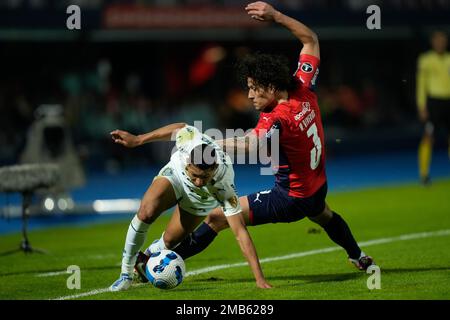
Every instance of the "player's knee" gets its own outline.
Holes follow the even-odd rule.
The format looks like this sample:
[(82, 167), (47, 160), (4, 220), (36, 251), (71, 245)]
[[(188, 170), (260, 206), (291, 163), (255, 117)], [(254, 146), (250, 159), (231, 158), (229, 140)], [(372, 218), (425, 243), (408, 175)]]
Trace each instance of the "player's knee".
[(224, 229), (228, 228), (229, 226), (226, 218), (221, 209), (215, 209), (206, 217), (205, 222), (207, 224), (217, 233)]
[(158, 216), (159, 214), (157, 211), (157, 206), (153, 204), (149, 203), (141, 203), (141, 205), (138, 212), (138, 218), (142, 221), (148, 224), (150, 224), (154, 222)]
[(181, 239), (176, 238), (174, 235), (169, 232), (165, 231), (167, 232), (164, 232), (163, 239), (165, 247), (169, 249), (173, 249), (174, 248), (179, 244), (180, 240)]
[(308, 217), (310, 220), (318, 224), (323, 227), (328, 224), (328, 222), (332, 219), (333, 215), (333, 213), (329, 207), (327, 206), (329, 205), (325, 205), (325, 207), (323, 211), (319, 214), (313, 217)]

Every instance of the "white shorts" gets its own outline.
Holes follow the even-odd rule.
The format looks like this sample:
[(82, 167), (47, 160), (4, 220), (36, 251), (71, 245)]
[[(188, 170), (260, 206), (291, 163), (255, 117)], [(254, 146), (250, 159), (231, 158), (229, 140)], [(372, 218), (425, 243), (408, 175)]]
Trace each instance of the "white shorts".
[(162, 168), (154, 179), (162, 177), (168, 179), (174, 190), (177, 200), (177, 202), (181, 209), (197, 216), (206, 216), (214, 209), (221, 206), (217, 200), (208, 193), (204, 193), (200, 194), (196, 192), (192, 192), (188, 186), (188, 184), (182, 181), (187, 179), (187, 177), (183, 175), (180, 171), (176, 169), (176, 165), (171, 161)]

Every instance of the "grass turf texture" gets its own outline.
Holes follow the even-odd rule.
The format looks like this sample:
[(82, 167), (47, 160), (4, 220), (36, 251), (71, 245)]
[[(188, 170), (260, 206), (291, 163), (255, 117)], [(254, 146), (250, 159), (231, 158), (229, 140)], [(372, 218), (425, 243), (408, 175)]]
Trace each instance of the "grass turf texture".
[[(443, 236), (379, 244), (362, 249), (374, 257), (381, 270), (381, 290), (369, 290), (365, 284), (369, 275), (359, 271), (347, 262), (345, 251), (340, 250), (287, 260), (263, 263), (263, 269), (268, 280), (275, 288), (268, 290), (257, 290), (249, 266), (218, 270), (185, 278), (180, 286), (172, 290), (164, 291), (145, 285), (134, 287), (126, 292), (114, 293), (108, 292), (84, 297), (80, 299), (313, 299), (450, 299), (450, 235)], [(129, 221), (79, 227), (56, 228), (30, 232), (31, 245), (50, 251), (48, 255), (18, 253), (0, 258), (0, 299), (49, 299), (78, 294), (108, 287), (116, 280), (120, 272), (121, 252)], [(328, 198), (328, 204), (345, 218), (359, 242), (414, 233), (450, 229), (450, 181), (435, 181), (432, 186), (426, 188), (416, 185), (393, 186), (330, 194)], [(291, 224), (273, 224), (249, 228), (261, 258), (271, 257), (335, 246), (324, 232), (308, 232), (311, 228), (318, 229), (316, 225), (305, 219)], [(243, 257), (231, 232), (227, 230), (220, 234), (209, 248), (200, 254), (186, 261), (187, 271), (223, 264), (243, 262)], [(69, 290), (66, 286), (67, 274), (45, 277), (36, 277), (41, 273), (64, 271), (70, 265), (78, 265), (81, 269), (81, 290)], [(164, 215), (150, 228), (146, 244), (159, 237), (169, 218)], [(15, 235), (0, 236), (0, 252), (6, 251), (17, 246), (21, 236)]]

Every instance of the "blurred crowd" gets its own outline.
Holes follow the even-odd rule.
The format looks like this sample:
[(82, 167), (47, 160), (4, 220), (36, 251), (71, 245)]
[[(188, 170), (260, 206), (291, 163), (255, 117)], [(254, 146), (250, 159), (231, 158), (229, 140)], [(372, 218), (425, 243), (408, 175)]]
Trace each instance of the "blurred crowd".
[[(88, 45), (77, 55), (72, 47), (61, 44), (43, 46), (34, 49), (36, 61), (28, 60), (26, 53), (32, 47), (5, 46), (0, 61), (5, 76), (0, 79), (0, 113), (8, 116), (0, 117), (0, 162), (15, 163), (25, 148), (27, 132), (38, 116), (38, 108), (44, 104), (61, 105), (71, 138), (80, 157), (92, 166), (105, 167), (115, 171), (125, 164), (160, 163), (167, 160), (171, 146), (163, 143), (158, 143), (127, 152), (112, 143), (108, 133), (117, 128), (139, 134), (173, 122), (185, 122), (193, 124), (194, 120), (201, 120), (204, 130), (211, 128), (241, 128), (245, 130), (256, 125), (258, 114), (252, 109), (244, 88), (239, 85), (235, 76), (233, 66), (238, 58), (256, 49), (232, 44), (222, 45), (211, 43), (158, 46), (154, 44), (118, 45)], [(357, 59), (357, 54), (345, 54), (346, 48), (324, 43), (323, 50), (327, 58), (323, 60), (317, 91), (323, 118), (328, 131), (334, 128), (351, 129), (380, 128), (406, 122), (415, 118), (415, 107), (408, 99), (414, 92), (402, 92), (405, 84), (398, 78), (390, 78), (392, 69), (397, 67), (401, 78), (411, 80), (414, 73), (414, 68), (409, 69), (410, 74), (401, 75), (402, 70), (415, 65), (399, 64), (398, 56), (390, 65), (386, 64), (392, 55), (381, 56), (368, 47), (365, 59)], [(287, 55), (294, 71), (299, 47), (292, 43), (288, 43), (276, 50)], [(63, 52), (70, 52), (70, 59), (66, 59)], [(257, 44), (256, 50), (266, 51)], [(416, 58), (411, 54), (411, 62)]]
[[(251, 39), (247, 42), (230, 41), (218, 43), (183, 41), (182, 35), (179, 42), (97, 42), (84, 39), (82, 34), (76, 41), (39, 43), (2, 40), (0, 55), (0, 113), (7, 116), (0, 117), (0, 164), (15, 163), (22, 157), (30, 140), (27, 135), (42, 115), (42, 105), (56, 105), (63, 114), (65, 134), (69, 135), (75, 151), (88, 166), (117, 170), (126, 164), (161, 163), (167, 160), (171, 146), (159, 143), (127, 152), (112, 143), (108, 132), (119, 128), (136, 134), (146, 132), (169, 123), (202, 121), (203, 128), (234, 128), (249, 129), (256, 124), (258, 115), (251, 107), (244, 88), (239, 86), (232, 66), (242, 56), (255, 51), (284, 54), (290, 61), (292, 71), (297, 67), (299, 44), (294, 41), (280, 41), (273, 43)], [(369, 130), (383, 134), (383, 128), (404, 126), (416, 119), (416, 108), (414, 100), (416, 57), (425, 48), (418, 34), (407, 39), (378, 41), (326, 39), (321, 44), (322, 59), (317, 93), (325, 126), (332, 137), (345, 130)], [(219, 6), (242, 6), (249, 2), (240, 0), (4, 0), (0, 2), (0, 9), (61, 9), (71, 4), (78, 4), (84, 8), (101, 9), (110, 4), (134, 4), (168, 6), (212, 5)], [(450, 0), (280, 0), (270, 2), (277, 7), (295, 10), (338, 9), (361, 10), (371, 4), (380, 4), (385, 8), (407, 10), (445, 10), (450, 8)], [(50, 131), (41, 143), (54, 144), (61, 140), (56, 131)], [(62, 149), (54, 146), (51, 152)]]

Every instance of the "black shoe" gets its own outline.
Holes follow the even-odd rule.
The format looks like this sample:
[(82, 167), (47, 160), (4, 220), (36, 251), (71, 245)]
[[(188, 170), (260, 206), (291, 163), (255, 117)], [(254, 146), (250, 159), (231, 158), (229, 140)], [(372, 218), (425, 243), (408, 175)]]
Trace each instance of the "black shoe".
[(364, 255), (361, 255), (361, 256), (358, 260), (349, 258), (349, 261), (355, 265), (355, 267), (362, 271), (366, 271), (368, 267), (375, 264), (372, 257)]

